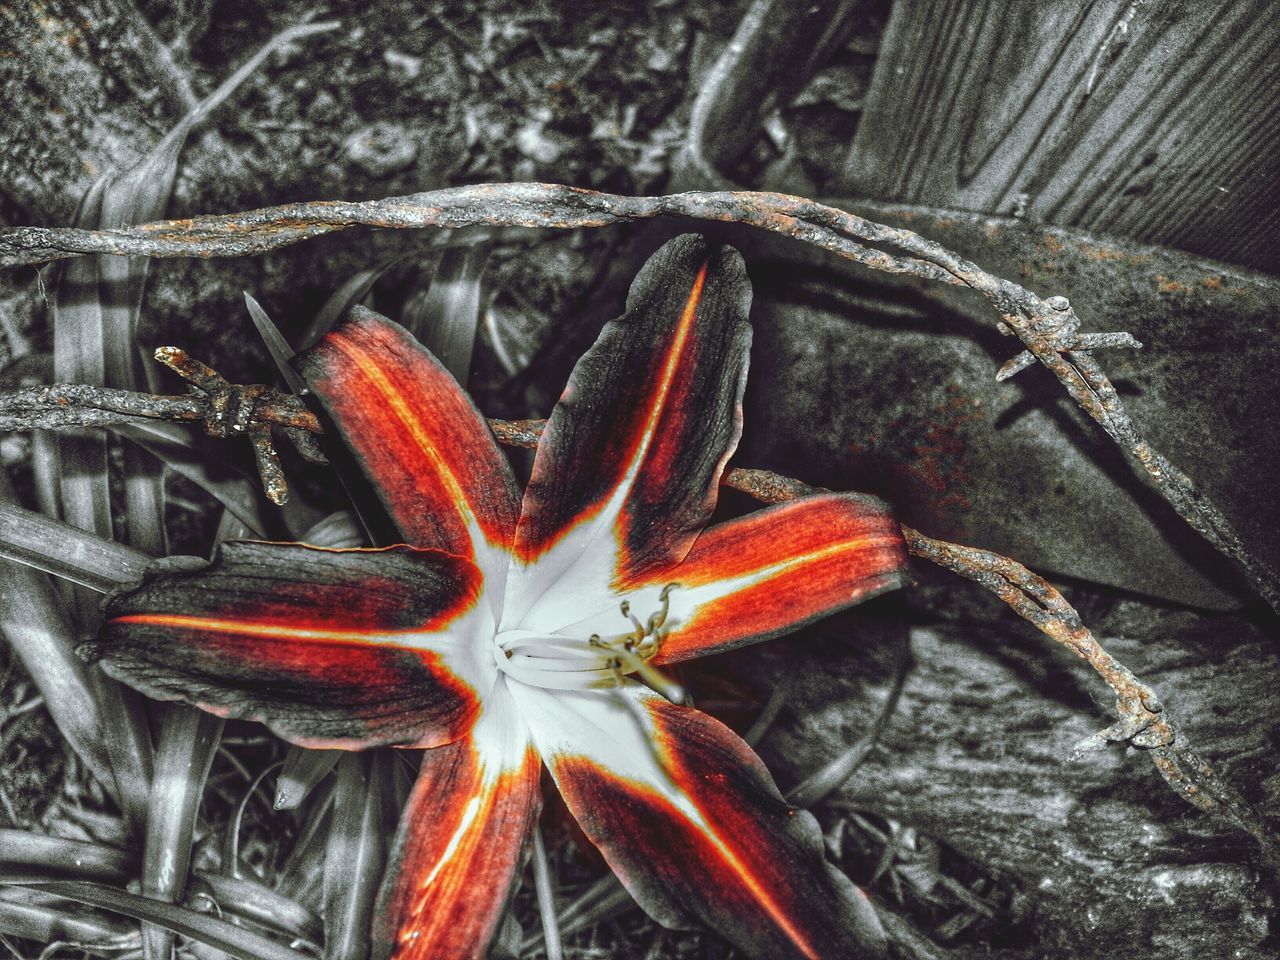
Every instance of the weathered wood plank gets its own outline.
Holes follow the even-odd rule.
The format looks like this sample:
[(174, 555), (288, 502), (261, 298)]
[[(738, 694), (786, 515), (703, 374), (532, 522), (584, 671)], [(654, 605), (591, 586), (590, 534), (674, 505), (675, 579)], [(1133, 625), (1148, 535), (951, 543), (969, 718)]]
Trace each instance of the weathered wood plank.
[(925, 0), (895, 4), (862, 121), (849, 155), (843, 187), (847, 192), (885, 199), (1008, 214), (1173, 246), (1271, 271), (1280, 269), (1280, 174), (1276, 150), (1280, 133), (1280, 18), (1265, 0), (1226, 3), (1050, 0), (1034, 4), (1004, 0)]

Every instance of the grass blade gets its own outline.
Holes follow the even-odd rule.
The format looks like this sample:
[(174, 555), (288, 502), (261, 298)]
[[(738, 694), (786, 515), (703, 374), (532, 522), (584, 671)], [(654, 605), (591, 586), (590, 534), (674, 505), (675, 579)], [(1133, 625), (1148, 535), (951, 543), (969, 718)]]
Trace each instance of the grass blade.
[[(99, 315), (104, 356), (104, 385), (124, 389), (137, 389), (148, 381), (138, 351), (136, 332), (150, 260), (146, 258), (100, 257), (98, 261)], [(124, 541), (156, 556), (166, 553), (165, 513), (162, 465), (157, 459), (136, 448), (127, 446), (124, 452)], [(109, 187), (104, 198), (100, 222), (101, 228), (116, 228), (162, 218), (167, 204), (177, 166), (177, 149), (165, 160), (153, 153)]]
[[(0, 574), (7, 588), (0, 592), (0, 633), (42, 694), (49, 713), (66, 740), (103, 785), (114, 791), (115, 783), (110, 760), (102, 740), (102, 703), (97, 694), (98, 674), (74, 654), (75, 636), (64, 605), (47, 577), (31, 567), (0, 560)], [(6, 502), (11, 495), (6, 475), (0, 470), (0, 511), (4, 511), (3, 531), (12, 529), (11, 512), (20, 510)]]
[(137, 858), (124, 851), (99, 843), (48, 836), (17, 829), (0, 829), (0, 873), (26, 874), (37, 873), (43, 877), (47, 871), (50, 879), (63, 875), (79, 879), (124, 882), (134, 876)]
[(173, 470), (200, 486), (249, 527), (256, 536), (269, 536), (306, 530), (323, 516), (320, 512), (302, 503), (300, 498), (294, 497), (282, 509), (268, 505), (256, 475), (241, 469), (225, 457), (215, 459), (193, 442), (193, 434), (179, 425), (170, 423), (118, 425), (113, 429), (158, 456)]
[[(559, 936), (565, 938), (616, 915), (635, 905), (635, 901), (614, 875), (608, 874), (598, 880), (558, 914)], [(544, 933), (540, 930), (524, 939), (521, 949), (522, 955), (535, 950), (543, 949)]]
[(151, 558), (138, 551), (8, 502), (7, 479), (0, 479), (0, 557), (52, 574), (97, 592), (104, 593), (139, 581)]
[[(98, 279), (98, 258), (89, 258), (67, 266), (58, 280), (53, 297), (53, 346), (55, 379), (70, 383), (105, 384), (108, 350)], [(118, 797), (130, 822), (137, 828), (144, 814), (150, 777), (151, 743), (143, 703), (135, 693), (126, 690), (98, 671), (94, 683), (102, 727), (97, 735), (106, 745)], [(58, 488), (61, 515), (67, 523), (109, 540), (113, 538), (106, 438), (97, 431), (61, 434), (58, 439), (57, 476), (37, 480)], [(74, 630), (96, 632), (98, 621), (98, 598), (93, 591), (78, 587), (72, 590)], [(109, 185), (102, 179), (87, 194), (77, 218), (78, 225), (99, 223)], [(43, 469), (52, 465), (40, 460)]]
[(244, 297), (248, 311), (255, 326), (277, 368), (291, 391), (296, 394), (305, 394), (307, 390), (306, 384), (289, 363), (296, 353), (273, 321), (269, 317), (258, 302), (246, 291)]
[(319, 917), (296, 902), (252, 879), (197, 871), (193, 882), (203, 888), (224, 913), (231, 913), (274, 931), (318, 945), (323, 941), (323, 926)]
[(315, 345), (350, 307), (364, 299), (378, 279), (395, 264), (401, 261), (403, 257), (390, 260), (381, 267), (362, 270), (353, 275), (329, 296), (299, 339), (299, 352), (304, 351)]
[(227, 541), (244, 539), (251, 536), (252, 532), (246, 524), (232, 513), (224, 509), (221, 513), (209, 554), (211, 559), (215, 559), (221, 545)]
[(345, 752), (336, 750), (312, 750), (290, 745), (286, 755), (284, 765), (278, 778), (274, 806), (275, 810), (296, 809), (311, 790), (332, 771)]
[[(166, 927), (174, 932), (217, 948), (241, 960), (301, 960), (305, 957), (282, 944), (212, 916), (183, 907), (159, 902), (104, 885), (78, 881), (42, 881), (38, 882), (22, 882), (21, 885)], [(14, 882), (9, 878), (0, 877), (0, 882)]]
[(426, 295), (409, 298), (401, 318), (402, 324), (436, 355), (457, 380), (465, 386), (469, 376), (476, 335), (481, 315), (481, 291), (480, 280), (489, 259), (490, 247), (487, 243), (470, 246), (448, 248), (443, 253)]
[(327, 784), (322, 784), (320, 792), (308, 806), (299, 836), (277, 876), (275, 885), (278, 891), (305, 905), (320, 909), (323, 901), (322, 892), (324, 869), (325, 841), (333, 807), (333, 789)]
[(347, 548), (365, 546), (367, 542), (356, 518), (352, 511), (340, 510), (329, 514), (303, 533), (299, 540), (310, 545), (331, 548)]
[(90, 675), (94, 681), (103, 722), (98, 732), (99, 739), (106, 738), (106, 746), (116, 786), (116, 793), (128, 823), (137, 832), (145, 821), (147, 797), (150, 789), (153, 749), (144, 701), (140, 694), (110, 678), (97, 666), (93, 666)]
[(554, 890), (547, 856), (540, 826), (535, 826), (533, 837), (533, 850), (532, 861), (535, 886), (542, 926), (545, 953), (548, 960), (563, 960), (562, 940), (556, 914)]
[(58, 481), (61, 474), (58, 435), (45, 430), (37, 430), (32, 432), (31, 460), (37, 505), (44, 515), (57, 519), (62, 519), (60, 485)]
[[(59, 382), (103, 385), (105, 380), (105, 358), (96, 258), (84, 258), (65, 266), (54, 285), (52, 311), (54, 379)], [(112, 539), (112, 527), (106, 441), (99, 431), (64, 431), (58, 435), (58, 473), (56, 479), (60, 515), (68, 523), (108, 539)], [(101, 178), (84, 198), (75, 221), (77, 226), (93, 227), (99, 222), (107, 181)]]
[(385, 752), (372, 753), (350, 753), (339, 761), (332, 819), (326, 849), (324, 878), (325, 960), (366, 960), (375, 898), (386, 860), (386, 825), (383, 821), (383, 793), (389, 771)]
[[(181, 899), (188, 880), (196, 818), (205, 783), (221, 736), (224, 720), (185, 705), (170, 704), (163, 707), (143, 853), (141, 893), (151, 898), (171, 902)], [(174, 944), (174, 933), (163, 927), (144, 922), (142, 929), (144, 956), (150, 960), (169, 960)]]
[[(282, 761), (276, 761), (261, 771), (249, 784), (235, 808), (232, 816), (223, 833), (223, 844), (221, 858), (222, 868), (233, 876), (239, 876), (241, 868), (239, 841), (240, 830), (244, 814), (250, 800), (258, 790), (263, 780), (282, 765)], [(244, 773), (248, 773), (247, 768)]]
[(131, 937), (135, 932), (133, 925), (117, 918), (92, 912), (69, 913), (64, 903), (50, 905), (30, 899), (17, 900), (0, 894), (0, 932), (41, 943), (74, 942), (86, 944), (100, 943), (104, 944)]

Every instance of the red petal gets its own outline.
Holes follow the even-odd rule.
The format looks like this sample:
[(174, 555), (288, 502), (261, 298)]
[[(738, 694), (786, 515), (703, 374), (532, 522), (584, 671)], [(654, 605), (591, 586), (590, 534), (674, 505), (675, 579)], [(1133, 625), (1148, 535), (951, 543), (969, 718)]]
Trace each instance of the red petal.
[(419, 776), (401, 822), (390, 867), (379, 894), (374, 931), (375, 955), (403, 960), (455, 960), (484, 958), (518, 876), (524, 846), (540, 809), (539, 780), (541, 763), (528, 741), (526, 730), (504, 694), (501, 702), (491, 704), (470, 738), (426, 752)]
[(695, 710), (670, 704), (635, 684), (619, 690), (555, 695), (520, 687), (517, 696), (539, 748), (571, 811), (635, 898), (660, 923), (678, 928), (694, 921), (710, 926), (751, 956), (763, 958), (857, 958), (883, 955), (883, 933), (865, 897), (824, 859), (820, 831), (812, 815), (786, 805), (761, 762), (744, 742), (717, 721)]
[[(809, 622), (909, 582), (909, 560), (901, 532), (887, 505), (875, 498), (856, 494), (829, 494), (779, 505), (706, 529), (680, 565), (627, 592), (633, 610), (642, 619), (664, 607), (660, 597), (664, 587), (673, 584), (655, 663), (666, 663), (717, 652), (787, 633)], [(629, 621), (618, 612), (623, 594), (615, 594), (600, 612), (568, 625), (555, 625), (565, 634), (607, 636), (628, 632)]]
[(508, 618), (522, 616), (550, 582), (583, 580), (594, 584), (636, 578), (680, 560), (714, 509), (718, 479), (741, 433), (741, 403), (750, 337), (747, 321), (750, 291), (741, 257), (732, 249), (711, 247), (703, 238), (691, 235), (672, 240), (650, 259), (633, 284), (625, 316), (605, 326), (596, 344), (581, 358), (542, 435), (516, 534), (517, 556), (532, 568), (526, 575), (524, 603), (506, 611)]
[[(505, 552), (512, 542), (520, 496), (508, 463), (475, 405), (438, 361), (398, 324), (358, 307), (345, 320), (298, 360), (299, 369), (334, 420), (407, 542), (420, 546), (437, 547), (478, 561), (488, 576), (502, 577), (506, 565)], [(499, 566), (491, 566), (485, 545), (503, 548)]]
[(671, 591), (671, 627), (663, 638), (655, 662), (662, 663), (705, 655), (790, 632), (802, 625), (910, 582), (909, 558), (900, 529), (886, 504), (868, 496), (829, 495), (783, 504), (707, 529), (671, 576), (681, 586)]
[(328, 550), (296, 544), (227, 543), (207, 570), (156, 575), (138, 589), (114, 596), (108, 603), (102, 640), (90, 648), (108, 672), (157, 699), (183, 700), (220, 715), (259, 720), (287, 739), (305, 746), (355, 748), (385, 745), (434, 745), (456, 739), (469, 729), (478, 708), (476, 686), (492, 683), (492, 668), (477, 656), (475, 638), (493, 625), (488, 609), (477, 606), (482, 574), (468, 560), (443, 552), (402, 546), (369, 550)]

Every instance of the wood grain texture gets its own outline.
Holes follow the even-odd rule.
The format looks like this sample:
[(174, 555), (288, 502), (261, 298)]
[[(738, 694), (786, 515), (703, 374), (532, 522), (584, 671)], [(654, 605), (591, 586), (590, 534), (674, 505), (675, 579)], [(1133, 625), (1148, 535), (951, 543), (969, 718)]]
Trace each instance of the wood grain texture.
[(1280, 181), (1275, 150), (1280, 140), (1280, 57), (1280, 22), (1264, 0), (1225, 3), (1044, 0), (1035, 4), (998, 0), (926, 0), (895, 4), (866, 106), (846, 167), (844, 191), (885, 199), (1008, 214), (1163, 244), (1271, 271), (1280, 269)]

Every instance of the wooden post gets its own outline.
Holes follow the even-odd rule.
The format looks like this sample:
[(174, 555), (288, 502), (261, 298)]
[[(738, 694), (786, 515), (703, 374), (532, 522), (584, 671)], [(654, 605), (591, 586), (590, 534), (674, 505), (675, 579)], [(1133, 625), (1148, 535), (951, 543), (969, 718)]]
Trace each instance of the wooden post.
[(1280, 269), (1280, 173), (1274, 147), (1280, 135), (1280, 19), (1267, 1), (1127, 0), (1019, 2), (1015, 0), (922, 0), (895, 4), (860, 126), (848, 159), (842, 191), (882, 199), (1006, 214), (1168, 245), (1271, 271)]

